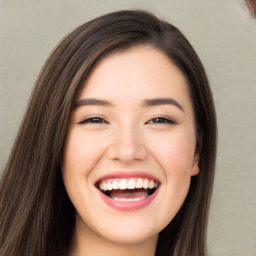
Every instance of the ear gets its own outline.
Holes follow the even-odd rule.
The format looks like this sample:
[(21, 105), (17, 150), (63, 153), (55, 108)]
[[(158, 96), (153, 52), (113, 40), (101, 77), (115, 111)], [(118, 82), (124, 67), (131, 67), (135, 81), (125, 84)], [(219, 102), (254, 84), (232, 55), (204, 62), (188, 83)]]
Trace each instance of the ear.
[(199, 152), (195, 152), (194, 158), (193, 160), (193, 164), (191, 168), (191, 176), (193, 176), (198, 175), (200, 171), (199, 164), (200, 158), (200, 154)]
[(199, 164), (200, 160), (201, 146), (201, 139), (199, 139), (198, 138), (197, 143), (194, 156), (193, 162), (191, 170), (191, 176), (195, 176), (199, 174), (200, 170)]

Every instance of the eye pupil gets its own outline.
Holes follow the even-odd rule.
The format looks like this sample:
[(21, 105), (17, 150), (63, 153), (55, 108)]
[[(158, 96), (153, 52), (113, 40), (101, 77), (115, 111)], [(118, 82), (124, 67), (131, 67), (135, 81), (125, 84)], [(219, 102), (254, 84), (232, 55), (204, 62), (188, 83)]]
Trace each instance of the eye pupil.
[(155, 122), (160, 123), (164, 123), (168, 120), (161, 118), (157, 118), (156, 117)]
[(153, 120), (157, 123), (168, 123), (171, 121), (165, 118), (156, 118)]
[(98, 123), (102, 123), (105, 121), (103, 119), (99, 118), (91, 118), (93, 119), (89, 120), (89, 122)]
[(86, 119), (80, 122), (79, 124), (91, 124), (89, 123), (94, 124), (107, 124), (108, 122), (102, 118), (98, 117), (92, 117), (87, 119)]
[(152, 119), (148, 122), (146, 123), (150, 124), (176, 124), (173, 120), (168, 118), (162, 117), (157, 117)]

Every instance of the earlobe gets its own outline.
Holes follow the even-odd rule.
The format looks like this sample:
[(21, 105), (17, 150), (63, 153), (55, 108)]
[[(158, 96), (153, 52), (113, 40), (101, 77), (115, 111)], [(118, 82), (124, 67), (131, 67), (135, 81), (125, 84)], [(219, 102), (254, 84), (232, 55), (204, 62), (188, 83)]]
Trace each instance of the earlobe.
[(193, 166), (192, 164), (191, 172), (191, 176), (194, 176), (199, 174), (200, 170), (199, 166), (200, 154), (198, 153), (196, 153), (194, 157)]
[(201, 146), (201, 137), (200, 140), (197, 140), (197, 144), (196, 146), (195, 153), (193, 161), (193, 164), (191, 170), (191, 176), (195, 176), (199, 174), (200, 170), (199, 165), (200, 160)]
[(197, 166), (198, 167), (194, 167), (191, 171), (191, 176), (195, 176), (199, 174), (200, 170), (201, 169)]

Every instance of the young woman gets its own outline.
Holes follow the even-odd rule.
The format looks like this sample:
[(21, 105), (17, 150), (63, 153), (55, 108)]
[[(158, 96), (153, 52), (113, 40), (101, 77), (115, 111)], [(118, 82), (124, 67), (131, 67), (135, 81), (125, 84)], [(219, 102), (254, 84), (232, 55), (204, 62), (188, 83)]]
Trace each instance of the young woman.
[(31, 97), (26, 113), (1, 182), (0, 193), (1, 197), (0, 254), (4, 256), (25, 255), (89, 255), (121, 256), (132, 255), (156, 255), (197, 256), (206, 254), (205, 242), (208, 215), (213, 183), (216, 148), (216, 120), (212, 96), (202, 64), (190, 44), (176, 27), (144, 11), (121, 11), (102, 16), (83, 25), (70, 34), (56, 47), (43, 68)]

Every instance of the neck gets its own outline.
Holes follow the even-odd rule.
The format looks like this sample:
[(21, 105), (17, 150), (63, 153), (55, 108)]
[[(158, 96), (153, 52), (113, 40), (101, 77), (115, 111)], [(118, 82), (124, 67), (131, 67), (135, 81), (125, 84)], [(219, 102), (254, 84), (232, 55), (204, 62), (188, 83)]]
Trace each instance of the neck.
[(156, 248), (158, 238), (158, 234), (151, 237), (145, 240), (139, 242), (133, 243), (122, 243), (109, 240), (101, 235), (97, 234), (89, 228), (85, 227), (81, 228), (81, 226), (76, 223), (76, 227), (75, 229), (71, 251), (71, 256), (97, 256), (101, 255), (108, 256), (154, 256)]

